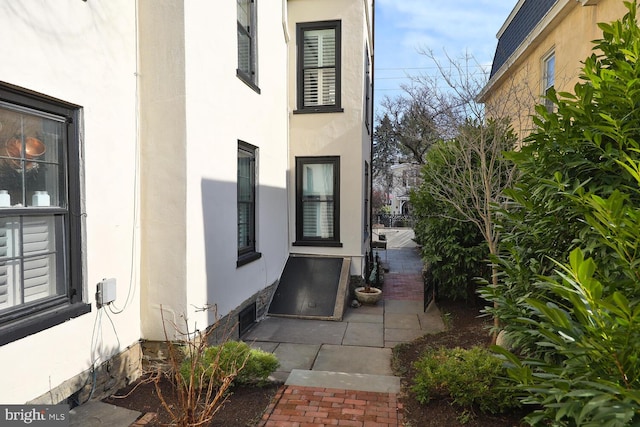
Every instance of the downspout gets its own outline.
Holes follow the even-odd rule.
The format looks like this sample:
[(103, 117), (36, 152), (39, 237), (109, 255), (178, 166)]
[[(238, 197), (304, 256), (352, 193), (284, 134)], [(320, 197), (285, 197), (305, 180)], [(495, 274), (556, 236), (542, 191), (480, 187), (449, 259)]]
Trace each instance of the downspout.
[(374, 104), (375, 96), (375, 49), (375, 0), (372, 0), (371, 7), (372, 5), (372, 38), (371, 42), (372, 46), (371, 51), (371, 108), (372, 110), (370, 140), (370, 153), (369, 158), (370, 170), (369, 177), (370, 181), (369, 208), (369, 251), (373, 251), (373, 161), (373, 156), (375, 112), (375, 102)]

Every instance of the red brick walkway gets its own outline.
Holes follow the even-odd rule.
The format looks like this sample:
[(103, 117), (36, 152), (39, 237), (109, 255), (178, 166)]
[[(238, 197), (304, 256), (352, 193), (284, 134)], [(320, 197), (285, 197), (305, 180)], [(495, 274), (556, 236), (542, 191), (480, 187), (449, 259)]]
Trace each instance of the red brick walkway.
[(263, 416), (258, 427), (308, 427), (333, 426), (388, 427), (402, 426), (402, 405), (398, 401), (395, 393), (381, 393), (324, 388), (293, 386), (282, 386)]
[(403, 300), (422, 301), (423, 297), (424, 287), (422, 277), (420, 273), (385, 273), (383, 288), (384, 292), (383, 293), (385, 299), (394, 300)]

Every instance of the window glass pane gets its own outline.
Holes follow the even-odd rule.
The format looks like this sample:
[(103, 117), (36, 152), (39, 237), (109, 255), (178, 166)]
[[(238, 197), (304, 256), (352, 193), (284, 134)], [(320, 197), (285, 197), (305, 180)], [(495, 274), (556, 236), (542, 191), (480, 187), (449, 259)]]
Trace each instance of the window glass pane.
[(555, 55), (552, 55), (545, 59), (544, 64), (544, 85), (545, 93), (550, 88), (554, 86), (555, 82)]
[(250, 201), (252, 193), (252, 157), (249, 153), (239, 150), (238, 153), (238, 201)]
[(239, 147), (238, 151), (237, 192), (237, 216), (238, 252), (250, 252), (255, 250), (255, 152), (240, 148)]
[(238, 56), (238, 68), (246, 77), (254, 81), (255, 77), (255, 26), (254, 22), (255, 16), (255, 5), (254, 1), (248, 0), (237, 0), (237, 18), (238, 26), (237, 30)]
[(319, 30), (306, 30), (304, 33), (304, 67), (332, 67), (336, 65), (336, 42), (334, 29), (323, 29)]
[(322, 69), (312, 69), (304, 71), (304, 106), (325, 105), (334, 105), (336, 102), (336, 73), (335, 68), (326, 68)]
[(60, 255), (61, 249), (57, 243), (56, 232), (62, 233), (62, 217), (10, 217), (0, 219), (0, 310), (52, 296), (64, 294), (64, 278)]
[(4, 200), (2, 204), (16, 207), (23, 206), (33, 206), (33, 197), (36, 191), (48, 193), (38, 193), (38, 200), (45, 200), (48, 195), (50, 205), (66, 207), (66, 201), (63, 197), (64, 191), (61, 187), (64, 180), (60, 179), (61, 140), (64, 136), (64, 123), (59, 119), (40, 115), (24, 110), (15, 110), (0, 103), (0, 190), (6, 190), (9, 201)]
[(324, 198), (333, 196), (333, 164), (327, 163), (322, 163), (318, 164), (308, 164), (304, 165), (303, 178), (303, 197), (317, 197)]
[(244, 31), (238, 26), (238, 69), (250, 76), (252, 72), (251, 63), (251, 40), (249, 34)]
[[(549, 89), (553, 87), (555, 83), (555, 55), (553, 54), (544, 60), (544, 91), (543, 95), (546, 95), (548, 93)], [(544, 103), (548, 111), (553, 111), (553, 103), (550, 99), (545, 99)]]
[(243, 249), (247, 248), (251, 246), (251, 232), (252, 228), (251, 225), (251, 213), (252, 205), (247, 203), (238, 203), (238, 248)]
[(238, 23), (246, 29), (248, 29), (250, 25), (250, 16), (251, 18), (250, 8), (251, 0), (237, 0), (237, 17)]
[(332, 200), (317, 201), (311, 200), (303, 200), (303, 238), (322, 238), (329, 239), (334, 237), (333, 220), (333, 216), (334, 208)]
[(336, 29), (321, 29), (319, 30), (305, 30), (304, 35), (303, 81), (304, 89), (303, 102), (304, 106), (311, 106), (332, 105), (336, 104)]
[(303, 166), (302, 185), (302, 200), (303, 228), (302, 226), (303, 237), (310, 238), (330, 238), (334, 237), (334, 165), (331, 163), (320, 163), (318, 164), (306, 164)]

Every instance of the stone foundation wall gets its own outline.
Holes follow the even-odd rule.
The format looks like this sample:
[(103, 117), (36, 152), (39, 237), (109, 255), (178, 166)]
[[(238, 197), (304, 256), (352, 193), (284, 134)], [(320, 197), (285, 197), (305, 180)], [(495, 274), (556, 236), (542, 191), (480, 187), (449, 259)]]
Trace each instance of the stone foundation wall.
[[(101, 399), (110, 395), (139, 378), (148, 369), (157, 369), (159, 364), (167, 364), (168, 347), (166, 342), (150, 341), (142, 341), (133, 344), (120, 353), (95, 368), (87, 370), (55, 387), (46, 393), (26, 403), (31, 404), (51, 404), (68, 403), (73, 407), (90, 399)], [(228, 339), (235, 340), (240, 339), (238, 331), (238, 315), (242, 310), (255, 302), (256, 306), (256, 320), (262, 319), (266, 316), (270, 302), (277, 287), (277, 281), (248, 299), (235, 309), (209, 328), (208, 333), (209, 342), (214, 345)]]
[[(208, 328), (205, 334), (210, 345), (215, 345), (228, 340), (240, 340), (238, 328), (238, 316), (241, 311), (255, 302), (256, 306), (256, 320), (260, 320), (266, 316), (271, 301), (277, 287), (277, 281), (249, 298), (229, 313), (221, 318), (213, 325)], [(168, 366), (168, 358), (169, 352), (167, 342), (161, 341), (145, 341), (141, 342), (143, 358), (143, 369), (155, 369), (164, 365)]]
[(102, 399), (112, 394), (119, 389), (136, 380), (142, 374), (142, 348), (139, 342), (128, 347), (123, 351), (95, 368), (95, 370), (90, 369), (66, 381), (37, 398), (25, 403), (30, 404), (51, 404), (68, 403), (73, 407), (90, 399)]

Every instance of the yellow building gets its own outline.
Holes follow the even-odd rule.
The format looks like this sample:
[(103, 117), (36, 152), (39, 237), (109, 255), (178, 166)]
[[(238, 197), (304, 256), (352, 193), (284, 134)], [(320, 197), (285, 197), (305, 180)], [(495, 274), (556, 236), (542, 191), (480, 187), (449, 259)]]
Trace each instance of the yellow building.
[(597, 23), (614, 21), (621, 18), (627, 11), (622, 0), (519, 0), (507, 19), (497, 34), (498, 42), (489, 81), (479, 96), (479, 101), (485, 104), (488, 117), (511, 117), (516, 132), (522, 135), (528, 134), (532, 127), (531, 116), (534, 112), (535, 105), (547, 102), (543, 97), (549, 88), (554, 87), (557, 92), (573, 92), (573, 88), (578, 81), (583, 62), (592, 53), (593, 41), (603, 36)]

